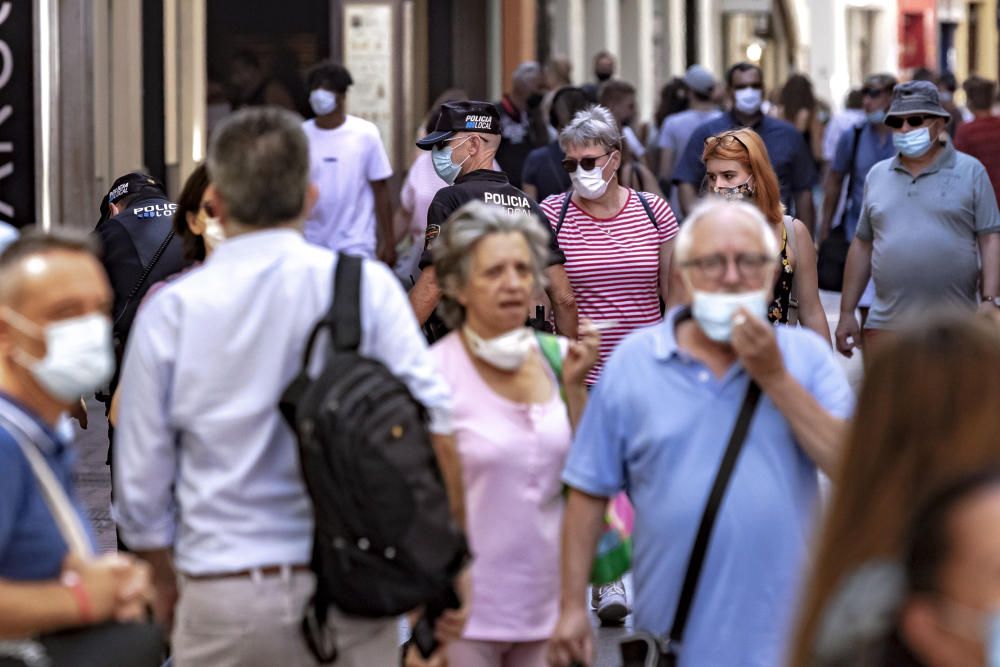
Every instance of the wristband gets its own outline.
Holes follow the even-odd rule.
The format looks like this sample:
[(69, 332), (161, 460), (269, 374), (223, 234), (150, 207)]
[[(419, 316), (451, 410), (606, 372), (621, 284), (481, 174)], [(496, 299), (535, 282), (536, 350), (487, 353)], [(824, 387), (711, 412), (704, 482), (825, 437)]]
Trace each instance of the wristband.
[(76, 572), (70, 571), (66, 571), (61, 578), (61, 584), (72, 594), (77, 606), (82, 624), (91, 624), (94, 620), (93, 609), (89, 595), (83, 584), (81, 577)]

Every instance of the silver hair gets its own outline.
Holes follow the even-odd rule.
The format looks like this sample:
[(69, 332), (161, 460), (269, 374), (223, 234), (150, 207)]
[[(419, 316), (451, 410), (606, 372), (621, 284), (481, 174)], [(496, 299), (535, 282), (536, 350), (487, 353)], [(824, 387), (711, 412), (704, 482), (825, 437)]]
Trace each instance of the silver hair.
[(230, 215), (237, 223), (259, 227), (269, 227), (294, 221), (302, 215), (309, 179), (309, 160), (308, 141), (301, 127), (302, 119), (297, 114), (274, 107), (258, 107), (238, 111), (225, 120), (213, 134), (208, 153), (207, 163), (214, 187), (225, 202)]
[(492, 234), (521, 233), (529, 246), (536, 288), (545, 285), (544, 270), (548, 262), (549, 252), (549, 236), (535, 215), (511, 212), (499, 206), (488, 205), (478, 201), (471, 201), (454, 212), (443, 226), (440, 236), (434, 242), (432, 251), (437, 281), (443, 294), (437, 311), (447, 326), (453, 329), (460, 327), (465, 321), (465, 309), (455, 298), (456, 293), (467, 283), (471, 267), (471, 256), (476, 245), (486, 237)]
[(512, 81), (517, 82), (522, 81), (533, 76), (540, 76), (543, 72), (541, 65), (536, 61), (525, 61), (516, 67), (511, 76)]
[(597, 144), (603, 145), (610, 149), (621, 149), (621, 136), (614, 118), (610, 111), (604, 106), (594, 105), (576, 113), (570, 123), (562, 131), (559, 136), (559, 144), (563, 151), (567, 151), (571, 148), (579, 148)]
[(719, 197), (711, 197), (697, 205), (684, 221), (674, 241), (674, 256), (677, 264), (681, 264), (689, 259), (695, 228), (701, 220), (721, 214), (732, 214), (750, 220), (758, 232), (766, 255), (777, 258), (780, 251), (777, 240), (769, 224), (763, 214), (757, 207), (747, 203), (735, 201), (728, 201)]

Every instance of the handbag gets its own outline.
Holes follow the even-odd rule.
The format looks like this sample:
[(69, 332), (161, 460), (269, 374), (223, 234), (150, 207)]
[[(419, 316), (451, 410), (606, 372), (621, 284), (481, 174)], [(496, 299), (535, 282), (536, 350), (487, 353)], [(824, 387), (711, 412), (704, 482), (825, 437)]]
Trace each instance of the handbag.
[[(79, 627), (46, 634), (36, 638), (21, 640), (0, 640), (0, 667), (157, 667), (162, 664), (165, 653), (162, 630), (153, 623), (134, 622), (126, 623), (110, 621), (101, 624)], [(93, 559), (94, 554), (84, 526), (66, 493), (36, 446), (30, 440), (29, 431), (38, 430), (34, 424), (16, 423), (12, 417), (0, 414), (0, 422), (17, 442), (30, 466), (47, 505), (70, 552), (83, 560)]]
[(852, 148), (844, 184), (846, 199), (839, 224), (833, 228), (819, 246), (817, 269), (818, 287), (823, 290), (841, 292), (847, 256), (851, 242), (846, 237), (846, 222), (847, 210), (850, 200), (850, 192), (852, 177), (855, 165), (860, 135), (864, 126), (859, 124), (855, 127)]
[(737, 419), (711, 489), (689, 557), (683, 584), (672, 624), (668, 634), (665, 638), (647, 631), (639, 631), (623, 639), (618, 645), (623, 667), (676, 667), (690, 610), (692, 605), (717, 515), (744, 442), (761, 393), (760, 387), (751, 378)]

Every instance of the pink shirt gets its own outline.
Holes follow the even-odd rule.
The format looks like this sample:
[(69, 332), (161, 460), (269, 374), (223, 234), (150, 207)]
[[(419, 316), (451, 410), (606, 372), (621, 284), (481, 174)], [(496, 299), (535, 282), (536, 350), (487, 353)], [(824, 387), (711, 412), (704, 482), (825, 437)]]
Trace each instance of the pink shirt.
[(472, 608), (463, 638), (482, 641), (537, 641), (547, 639), (553, 631), (558, 617), (560, 533), (564, 505), (560, 475), (571, 441), (571, 431), (566, 408), (553, 381), (552, 397), (543, 403), (519, 404), (497, 395), (480, 376), (464, 347), (459, 333), (453, 331), (430, 349), (454, 396), (453, 425), (463, 469), (469, 541), (472, 553)]

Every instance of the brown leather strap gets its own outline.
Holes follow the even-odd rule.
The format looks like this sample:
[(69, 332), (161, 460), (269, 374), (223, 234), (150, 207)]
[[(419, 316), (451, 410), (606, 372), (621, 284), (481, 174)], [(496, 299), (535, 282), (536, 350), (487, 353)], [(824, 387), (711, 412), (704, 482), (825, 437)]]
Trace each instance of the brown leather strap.
[(281, 574), (283, 569), (292, 572), (306, 572), (310, 571), (309, 565), (303, 564), (296, 565), (272, 565), (231, 572), (221, 573), (193, 574), (184, 574), (185, 577), (192, 580), (205, 580), (239, 578), (250, 578), (257, 572), (262, 576), (273, 576)]

